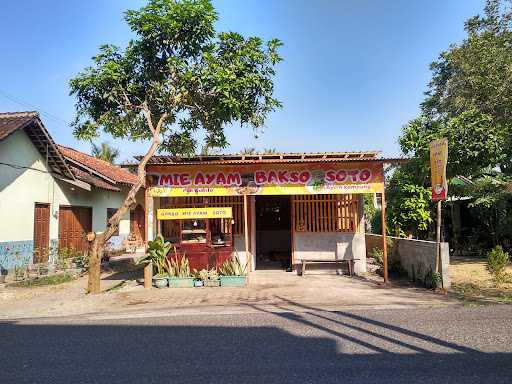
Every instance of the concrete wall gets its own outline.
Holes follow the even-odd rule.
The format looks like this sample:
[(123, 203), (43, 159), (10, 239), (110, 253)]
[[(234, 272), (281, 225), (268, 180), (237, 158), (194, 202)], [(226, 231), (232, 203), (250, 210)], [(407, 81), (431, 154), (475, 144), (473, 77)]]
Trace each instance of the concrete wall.
[[(101, 231), (105, 228), (107, 213), (107, 208), (119, 208), (126, 192), (121, 193), (92, 188), (92, 191), (86, 191), (63, 181), (54, 178), (45, 164), (45, 160), (22, 130), (14, 133), (0, 143), (0, 162), (13, 165), (9, 167), (0, 163), (0, 264), (5, 268), (11, 268), (16, 264), (25, 264), (31, 262), (32, 257), (34, 229), (34, 203), (50, 203), (50, 244), (56, 245), (58, 237), (58, 214), (60, 205), (86, 206), (93, 208), (93, 231)], [(115, 246), (119, 246), (123, 239), (127, 237), (130, 231), (129, 214), (127, 214), (120, 223), (119, 237), (114, 237), (111, 242)], [(24, 255), (21, 261), (14, 259), (20, 259), (19, 254), (16, 258), (14, 252), (20, 252)]]
[(365, 237), (364, 233), (306, 233), (296, 232), (294, 235), (293, 244), (295, 259), (295, 263), (299, 264), (302, 259), (332, 260), (357, 259), (355, 263), (355, 273), (357, 274), (366, 272), (366, 260)]
[[(392, 251), (388, 256), (391, 258), (397, 258), (400, 262), (401, 266), (407, 271), (408, 275), (411, 280), (417, 280), (419, 276), (423, 276), (431, 270), (435, 272), (436, 258), (436, 243), (432, 241), (426, 241), (393, 237), (389, 237), (394, 245)], [(443, 284), (444, 288), (449, 288), (451, 284), (449, 273), (449, 243), (441, 243), (441, 273), (443, 280)], [(382, 235), (366, 234), (366, 249), (368, 254), (374, 248), (382, 248)]]

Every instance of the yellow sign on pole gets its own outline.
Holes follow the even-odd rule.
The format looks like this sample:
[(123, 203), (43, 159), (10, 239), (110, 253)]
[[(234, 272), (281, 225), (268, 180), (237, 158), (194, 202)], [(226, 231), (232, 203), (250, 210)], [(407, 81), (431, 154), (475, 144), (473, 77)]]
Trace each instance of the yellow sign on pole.
[(446, 178), (446, 169), (448, 157), (448, 141), (445, 137), (441, 139), (432, 141), (430, 144), (430, 160), (431, 170), (432, 192), (432, 201), (439, 201), (447, 199), (448, 184)]
[(164, 209), (157, 209), (157, 220), (173, 220), (194, 219), (217, 218), (232, 218), (232, 207), (206, 207), (204, 208), (186, 208)]

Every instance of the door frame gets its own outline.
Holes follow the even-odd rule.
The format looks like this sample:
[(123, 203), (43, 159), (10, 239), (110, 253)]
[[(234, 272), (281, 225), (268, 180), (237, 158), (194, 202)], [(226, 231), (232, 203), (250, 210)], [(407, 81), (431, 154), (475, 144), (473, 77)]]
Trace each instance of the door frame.
[[(33, 263), (49, 262), (50, 229), (50, 203), (34, 202), (34, 215), (33, 220), (34, 224), (33, 235)], [(36, 212), (38, 208), (44, 210), (46, 219), (45, 230), (46, 234), (43, 240), (44, 245), (38, 244), (43, 236), (40, 232), (41, 227), (37, 223), (37, 214)], [(43, 260), (43, 255), (36, 255), (38, 248), (39, 250), (43, 249), (48, 251)], [(39, 258), (39, 260), (36, 259)]]

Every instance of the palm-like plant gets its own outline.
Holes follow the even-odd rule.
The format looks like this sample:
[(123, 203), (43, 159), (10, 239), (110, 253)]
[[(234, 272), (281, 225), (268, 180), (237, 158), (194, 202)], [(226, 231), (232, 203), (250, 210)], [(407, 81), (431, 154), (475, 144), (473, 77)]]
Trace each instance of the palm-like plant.
[(104, 142), (99, 145), (93, 143), (91, 152), (93, 156), (97, 158), (108, 162), (113, 164), (120, 155), (120, 151), (116, 148), (112, 146), (107, 142)]

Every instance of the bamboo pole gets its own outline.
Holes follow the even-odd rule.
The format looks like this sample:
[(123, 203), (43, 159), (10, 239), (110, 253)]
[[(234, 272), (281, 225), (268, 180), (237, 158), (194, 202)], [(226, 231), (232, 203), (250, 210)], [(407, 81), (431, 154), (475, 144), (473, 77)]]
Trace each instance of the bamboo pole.
[(388, 266), (387, 243), (387, 239), (386, 216), (386, 209), (385, 194), (383, 189), (381, 194), (382, 198), (381, 218), (382, 225), (383, 255), (384, 284), (389, 284), (388, 275)]

